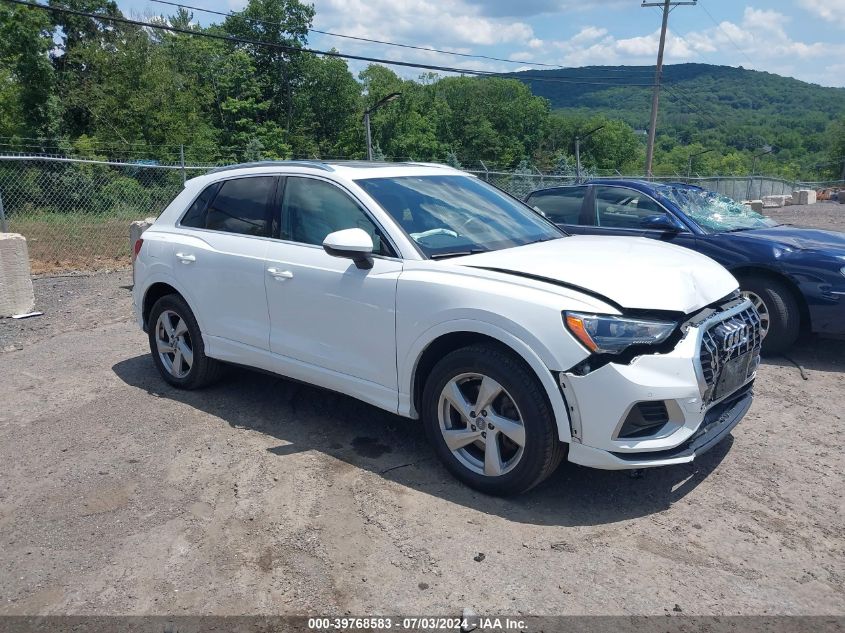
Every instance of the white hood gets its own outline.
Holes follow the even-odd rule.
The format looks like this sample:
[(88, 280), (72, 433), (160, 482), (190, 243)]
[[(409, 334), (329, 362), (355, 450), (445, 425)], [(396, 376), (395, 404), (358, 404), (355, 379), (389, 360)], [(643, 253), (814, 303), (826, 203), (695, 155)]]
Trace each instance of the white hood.
[(571, 284), (605, 296), (625, 308), (692, 312), (725, 297), (738, 288), (738, 283), (728, 271), (713, 260), (692, 250), (645, 238), (586, 236), (579, 235), (524, 246), (456, 258), (449, 261), (454, 264), (526, 274)]

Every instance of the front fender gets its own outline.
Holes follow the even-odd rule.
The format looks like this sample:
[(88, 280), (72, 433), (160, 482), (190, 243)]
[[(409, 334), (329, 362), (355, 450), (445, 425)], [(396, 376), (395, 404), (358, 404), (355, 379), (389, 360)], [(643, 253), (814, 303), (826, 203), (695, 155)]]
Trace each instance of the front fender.
[(398, 374), (400, 388), (399, 399), (399, 414), (415, 418), (420, 417), (413, 404), (414, 377), (421, 357), (428, 346), (439, 337), (457, 332), (467, 332), (484, 335), (499, 341), (513, 350), (528, 364), (537, 376), (546, 392), (555, 416), (560, 440), (566, 442), (571, 440), (570, 426), (567, 406), (555, 377), (544, 358), (550, 362), (554, 357), (552, 353), (531, 336), (531, 345), (510, 331), (484, 320), (469, 318), (462, 318), (444, 321), (428, 329), (417, 337), (410, 345), (398, 364)]

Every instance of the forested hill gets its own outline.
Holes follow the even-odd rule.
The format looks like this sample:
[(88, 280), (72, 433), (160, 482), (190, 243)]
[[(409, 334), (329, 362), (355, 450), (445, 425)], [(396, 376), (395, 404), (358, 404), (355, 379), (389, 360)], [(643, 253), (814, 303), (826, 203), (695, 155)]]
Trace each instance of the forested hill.
[[(707, 147), (752, 151), (766, 145), (774, 146), (782, 161), (816, 155), (830, 143), (825, 137), (829, 124), (845, 113), (845, 88), (829, 88), (769, 73), (733, 67), (704, 64), (664, 65), (665, 90), (661, 93), (659, 135), (678, 143), (698, 142)], [(550, 100), (552, 109), (605, 114), (625, 121), (637, 130), (647, 129), (650, 110), (651, 86), (654, 66), (591, 66), (571, 69), (542, 71), (533, 70), (514, 74), (530, 86), (533, 93)]]

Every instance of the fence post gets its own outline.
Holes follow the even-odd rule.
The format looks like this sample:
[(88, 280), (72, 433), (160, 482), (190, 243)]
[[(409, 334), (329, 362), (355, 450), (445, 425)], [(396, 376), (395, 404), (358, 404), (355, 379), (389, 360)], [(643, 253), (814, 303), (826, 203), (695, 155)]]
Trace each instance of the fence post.
[(2, 200), (2, 192), (0, 192), (0, 233), (4, 233), (8, 232), (8, 228)]
[(485, 181), (489, 183), (489, 172), (483, 160), (479, 160), (480, 163), (485, 173)]
[(182, 176), (183, 186), (185, 185), (186, 179), (185, 159), (184, 152), (184, 147), (183, 143), (180, 147), (180, 163)]

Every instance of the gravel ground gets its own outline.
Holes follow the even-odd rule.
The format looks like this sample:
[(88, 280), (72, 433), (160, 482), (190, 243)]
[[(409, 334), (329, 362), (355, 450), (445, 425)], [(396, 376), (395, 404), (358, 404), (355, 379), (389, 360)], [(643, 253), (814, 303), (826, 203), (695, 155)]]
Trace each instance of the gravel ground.
[(831, 230), (845, 231), (845, 204), (839, 204), (835, 202), (825, 201), (810, 205), (797, 205), (778, 208), (765, 208), (763, 213), (781, 223)]
[(200, 392), (178, 392), (159, 379), (148, 353), (146, 339), (130, 319), (129, 272), (36, 280), (37, 306), (46, 315), (23, 321), (0, 320), (0, 610), (0, 614), (457, 614), (465, 607), (502, 614), (762, 614), (845, 615), (845, 540), (842, 529), (842, 496), (845, 484), (842, 438), (845, 403), (845, 342), (808, 340), (792, 352), (791, 359), (805, 368), (807, 381), (790, 359), (770, 359), (761, 367), (752, 411), (727, 440), (694, 464), (648, 471), (642, 479), (565, 464), (543, 486), (517, 499), (492, 499), (457, 484), (433, 457), (419, 425), (344, 397), (247, 370), (232, 370), (220, 384)]

